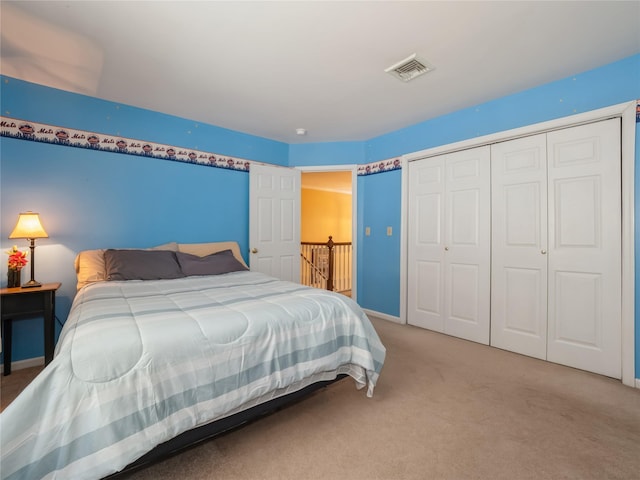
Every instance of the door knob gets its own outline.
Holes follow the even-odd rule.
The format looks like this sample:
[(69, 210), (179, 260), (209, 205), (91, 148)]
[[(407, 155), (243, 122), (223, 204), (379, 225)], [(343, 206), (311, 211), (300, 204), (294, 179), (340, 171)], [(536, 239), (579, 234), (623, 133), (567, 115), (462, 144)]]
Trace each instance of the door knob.
[(447, 246), (445, 246), (444, 250), (447, 251), (449, 250), (449, 247)]
[(541, 254), (543, 254), (543, 255), (547, 253), (546, 250), (542, 249), (544, 250), (541, 250)]
[(258, 253), (258, 249), (256, 248), (252, 248), (251, 251), (251, 253), (255, 254)]

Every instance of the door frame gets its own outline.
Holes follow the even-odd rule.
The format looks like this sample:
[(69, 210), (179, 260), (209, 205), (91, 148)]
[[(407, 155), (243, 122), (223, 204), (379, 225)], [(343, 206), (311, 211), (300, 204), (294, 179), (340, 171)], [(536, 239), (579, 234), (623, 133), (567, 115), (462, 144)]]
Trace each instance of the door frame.
[[(352, 265), (352, 285), (351, 298), (357, 302), (357, 245), (357, 165), (351, 164), (345, 165), (306, 166), (299, 166), (293, 167), (305, 173), (312, 173), (338, 171), (351, 171), (352, 177)], [(301, 207), (301, 218), (303, 214)]]
[(407, 281), (408, 259), (407, 230), (408, 182), (406, 166), (409, 162), (456, 151), (570, 127), (612, 118), (621, 118), (622, 151), (621, 168), (622, 204), (622, 311), (621, 326), (622, 340), (621, 351), (622, 383), (628, 386), (640, 388), (640, 379), (635, 380), (635, 285), (634, 228), (634, 180), (636, 113), (637, 101), (631, 101), (583, 113), (543, 122), (406, 154), (401, 157), (402, 163), (401, 233), (400, 272), (400, 322), (407, 324)]

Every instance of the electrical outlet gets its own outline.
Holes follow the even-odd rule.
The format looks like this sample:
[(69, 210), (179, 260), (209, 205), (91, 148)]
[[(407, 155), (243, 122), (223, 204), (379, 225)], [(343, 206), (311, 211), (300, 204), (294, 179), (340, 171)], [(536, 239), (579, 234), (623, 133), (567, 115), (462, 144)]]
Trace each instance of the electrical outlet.
[(370, 231), (370, 227), (367, 226), (366, 228), (365, 226), (365, 236), (370, 236), (371, 230)]
[(392, 236), (392, 228), (393, 227), (389, 226), (387, 228), (387, 236)]

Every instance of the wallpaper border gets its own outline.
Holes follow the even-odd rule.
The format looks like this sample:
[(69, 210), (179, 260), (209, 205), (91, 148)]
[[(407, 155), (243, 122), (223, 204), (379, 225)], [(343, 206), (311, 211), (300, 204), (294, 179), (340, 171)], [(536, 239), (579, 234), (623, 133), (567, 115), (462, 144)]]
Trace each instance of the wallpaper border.
[(197, 150), (117, 136), (58, 126), (0, 116), (0, 136), (69, 147), (82, 148), (90, 150), (124, 154), (222, 168), (244, 171), (248, 171), (251, 161), (244, 159), (216, 154)]
[[(118, 136), (71, 128), (18, 119), (4, 116), (0, 116), (0, 137), (4, 137), (63, 146), (152, 158), (248, 172), (252, 163), (259, 164), (265, 163), (198, 150)], [(394, 158), (357, 166), (357, 175), (364, 176), (394, 170), (401, 168), (401, 158)]]
[(375, 174), (389, 171), (401, 169), (402, 165), (401, 159), (399, 157), (390, 159), (374, 162), (367, 164), (359, 165), (357, 168), (357, 175), (363, 176)]

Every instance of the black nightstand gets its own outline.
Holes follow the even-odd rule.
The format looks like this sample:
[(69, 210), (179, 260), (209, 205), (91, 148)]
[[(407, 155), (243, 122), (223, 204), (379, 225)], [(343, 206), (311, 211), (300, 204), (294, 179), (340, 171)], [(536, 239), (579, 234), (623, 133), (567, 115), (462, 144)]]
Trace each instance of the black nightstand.
[(2, 350), (4, 357), (4, 375), (9, 375), (11, 371), (12, 339), (12, 326), (14, 318), (19, 317), (44, 315), (44, 334), (45, 366), (53, 360), (54, 346), (55, 294), (61, 283), (47, 283), (38, 287), (24, 288), (20, 287), (0, 289), (1, 302)]

